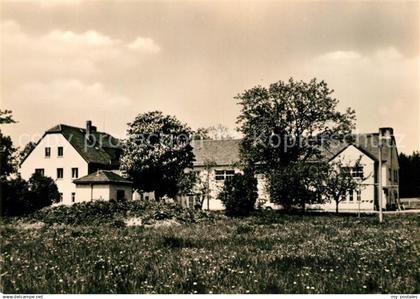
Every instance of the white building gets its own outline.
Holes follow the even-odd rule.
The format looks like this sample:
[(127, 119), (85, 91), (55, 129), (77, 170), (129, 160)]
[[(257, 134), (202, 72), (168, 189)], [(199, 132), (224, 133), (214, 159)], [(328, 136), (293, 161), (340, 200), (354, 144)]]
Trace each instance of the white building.
[[(359, 179), (359, 188), (348, 194), (346, 199), (339, 204), (339, 209), (353, 211), (360, 209), (372, 211), (378, 209), (378, 181), (379, 173), (382, 173), (382, 195), (383, 209), (395, 207), (399, 198), (398, 155), (396, 144), (392, 128), (381, 128), (378, 133), (356, 134), (351, 142), (331, 142), (330, 146), (321, 148), (321, 155), (329, 162), (341, 161), (344, 165), (348, 165), (356, 180), (363, 177), (363, 180)], [(217, 210), (224, 209), (222, 202), (216, 198), (226, 179), (240, 171), (238, 165), (240, 160), (239, 153), (240, 140), (199, 140), (192, 143), (195, 160), (193, 170), (198, 172), (201, 181), (207, 181), (210, 189), (210, 196), (204, 197), (203, 209)], [(270, 201), (263, 175), (258, 175), (258, 204), (275, 209), (280, 207)], [(192, 206), (203, 199), (203, 195), (196, 188), (196, 193), (180, 199), (183, 206)], [(308, 208), (335, 211), (335, 202), (331, 201), (321, 205), (313, 205)], [(382, 172), (379, 171), (379, 160), (381, 155)], [(382, 139), (382, 146), (380, 146), (380, 141)]]
[(21, 177), (27, 180), (34, 172), (38, 172), (55, 180), (61, 195), (61, 201), (65, 204), (70, 204), (76, 201), (76, 187), (73, 181), (78, 178), (95, 172), (99, 169), (110, 170), (118, 170), (121, 151), (119, 140), (106, 133), (98, 132), (91, 122), (87, 120), (85, 128), (81, 128), (60, 124), (46, 131), (35, 147), (24, 159), (20, 166)]
[(132, 200), (132, 182), (124, 178), (112, 171), (98, 170), (98, 171), (77, 179), (73, 181), (76, 186), (76, 195), (75, 202), (92, 201), (102, 200), (106, 201), (113, 200)]

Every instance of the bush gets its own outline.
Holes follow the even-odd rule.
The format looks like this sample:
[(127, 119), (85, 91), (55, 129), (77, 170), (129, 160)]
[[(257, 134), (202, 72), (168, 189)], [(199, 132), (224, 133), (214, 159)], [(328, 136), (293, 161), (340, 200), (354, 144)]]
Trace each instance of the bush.
[(250, 212), (254, 210), (255, 203), (258, 196), (257, 189), (257, 181), (252, 173), (245, 172), (245, 174), (236, 174), (230, 179), (225, 181), (225, 184), (221, 192), (218, 197), (223, 203), (226, 208), (225, 213), (229, 216), (247, 216)]
[(28, 183), (20, 177), (16, 177), (18, 178), (8, 180), (4, 179), (1, 180), (1, 190), (2, 194), (1, 199), (1, 216), (16, 216), (24, 214), (32, 210), (30, 203), (28, 191)]
[(3, 179), (1, 182), (1, 187), (3, 194), (1, 202), (1, 214), (4, 216), (18, 216), (32, 213), (37, 210), (50, 205), (53, 203), (58, 201), (60, 196), (56, 185), (53, 179), (37, 174), (33, 174), (28, 182), (19, 177), (8, 180)]
[(160, 202), (128, 201), (118, 201), (112, 200), (110, 201), (80, 202), (69, 206), (58, 206), (40, 210), (29, 216), (34, 220), (43, 222), (50, 225), (56, 224), (75, 225), (104, 225), (117, 226), (122, 225), (121, 220), (133, 217), (141, 217), (144, 224), (151, 224), (156, 221), (173, 219), (181, 223), (196, 223), (201, 221), (214, 220), (215, 216), (214, 213), (189, 209), (184, 209), (177, 205)]

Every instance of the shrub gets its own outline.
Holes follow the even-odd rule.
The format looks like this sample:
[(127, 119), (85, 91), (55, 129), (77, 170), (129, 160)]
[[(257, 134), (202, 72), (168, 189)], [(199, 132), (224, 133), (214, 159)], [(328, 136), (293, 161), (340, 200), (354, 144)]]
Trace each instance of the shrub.
[(29, 196), (34, 210), (40, 209), (44, 207), (48, 206), (59, 201), (60, 197), (57, 186), (52, 178), (44, 176), (40, 174), (34, 173), (30, 178), (28, 182), (29, 192)]
[(225, 184), (223, 188), (218, 197), (223, 203), (226, 208), (225, 213), (229, 216), (247, 216), (254, 208), (256, 200), (258, 196), (257, 189), (257, 181), (252, 173), (245, 172), (245, 174), (236, 174), (230, 179), (225, 181)]
[(28, 198), (28, 183), (20, 177), (13, 179), (5, 180), (7, 179), (1, 179), (1, 190), (2, 194), (1, 199), (1, 216), (18, 216), (26, 213), (32, 209), (30, 202)]
[(1, 205), (1, 214), (4, 216), (18, 216), (32, 213), (37, 210), (50, 205), (53, 203), (58, 201), (60, 196), (56, 184), (51, 178), (43, 176), (39, 174), (33, 174), (28, 182), (24, 180), (19, 176), (16, 178), (7, 180), (3, 179), (1, 182), (1, 188), (3, 193)]

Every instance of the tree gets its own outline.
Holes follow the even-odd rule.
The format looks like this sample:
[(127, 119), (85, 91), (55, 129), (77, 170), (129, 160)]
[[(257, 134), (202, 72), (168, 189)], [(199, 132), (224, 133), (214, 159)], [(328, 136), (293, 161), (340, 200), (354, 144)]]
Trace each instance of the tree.
[[(272, 200), (289, 207), (296, 200), (300, 201), (304, 198), (311, 200), (312, 196), (303, 196), (304, 190), (309, 190), (305, 186), (312, 185), (299, 177), (306, 168), (305, 164), (321, 158), (320, 146), (327, 147), (331, 139), (338, 139), (342, 140), (348, 137), (354, 127), (355, 112), (349, 108), (343, 113), (337, 111), (338, 100), (331, 96), (334, 90), (330, 90), (325, 82), (313, 79), (308, 83), (302, 81), (296, 82), (292, 78), (287, 82), (280, 81), (272, 84), (267, 88), (259, 86), (246, 90), (236, 97), (241, 107), (241, 112), (237, 120), (238, 128), (244, 135), (240, 148), (241, 159), (245, 165), (258, 165), (259, 171), (267, 176), (271, 181)], [(290, 188), (295, 189), (295, 194), (290, 194)], [(292, 199), (291, 196), (300, 196), (300, 199)], [(277, 182), (278, 178), (285, 182)]]
[(202, 194), (201, 198), (201, 202), (199, 204), (202, 210), (204, 202), (207, 202), (207, 210), (211, 209), (210, 208), (209, 206), (210, 200), (210, 179), (212, 170), (217, 164), (214, 160), (206, 159), (204, 162), (203, 166), (202, 175), (199, 175), (196, 180), (195, 189), (198, 193)]
[(0, 124), (6, 124), (15, 123), (17, 122), (13, 119), (12, 112), (11, 110), (0, 110)]
[(24, 214), (32, 210), (30, 203), (28, 189), (28, 183), (19, 176), (15, 177), (17, 178), (9, 179), (4, 178), (0, 179), (1, 188), (3, 195), (1, 198), (1, 216), (16, 216)]
[(18, 160), (18, 164), (21, 164), (23, 161), (36, 146), (36, 142), (30, 141), (25, 146), (19, 153)]
[(185, 168), (191, 168), (193, 164), (193, 155), (192, 148), (189, 144), (189, 139), (192, 133), (191, 129), (187, 125), (182, 123), (174, 117), (165, 115), (158, 111), (154, 111), (138, 115), (133, 122), (128, 124), (127, 138), (123, 146), (123, 154), (121, 160), (121, 170), (127, 174), (133, 181), (134, 187), (138, 190), (148, 192), (154, 191), (157, 200), (166, 195), (173, 198), (179, 191), (179, 180), (183, 177)]
[(1, 187), (4, 191), (4, 195), (1, 200), (1, 214), (5, 216), (17, 216), (31, 213), (37, 210), (50, 205), (59, 201), (60, 195), (57, 187), (53, 179), (43, 176), (40, 174), (34, 173), (27, 182), (19, 176), (11, 179), (1, 179)]
[[(0, 179), (2, 179), (16, 171), (16, 161), (15, 156), (16, 149), (13, 145), (11, 138), (8, 136), (4, 135), (0, 129)], [(12, 118), (12, 111), (8, 110), (0, 110), (0, 124), (9, 124), (17, 122)]]
[(215, 126), (209, 126), (211, 127), (207, 128), (209, 139), (214, 140), (230, 140), (234, 139), (234, 138), (227, 127), (221, 124), (219, 124)]
[(234, 139), (234, 138), (227, 127), (222, 125), (223, 124), (218, 124), (218, 125), (205, 128), (202, 127), (197, 129), (194, 133), (193, 139), (196, 140), (230, 140)]
[(273, 169), (268, 175), (268, 190), (272, 201), (282, 205), (285, 210), (289, 212), (295, 207), (300, 207), (304, 213), (307, 204), (318, 203), (322, 201), (319, 188), (321, 176), (320, 173), (321, 168), (320, 165), (312, 164), (292, 163), (281, 167), (273, 167)]
[(336, 205), (336, 213), (339, 214), (339, 203), (345, 200), (347, 195), (351, 192), (360, 188), (360, 183), (366, 179), (366, 177), (358, 178), (356, 179), (353, 175), (351, 168), (360, 166), (360, 159), (350, 167), (349, 165), (345, 165), (342, 161), (338, 160), (325, 166), (324, 171), (324, 176), (322, 185), (319, 186), (322, 191), (324, 196), (328, 199), (335, 201)]
[(60, 199), (60, 194), (57, 186), (52, 178), (44, 176), (38, 173), (34, 173), (28, 180), (28, 186), (30, 193), (30, 198), (33, 210), (41, 209), (42, 208), (53, 204), (54, 203), (58, 203)]
[(193, 133), (193, 139), (196, 140), (209, 140), (211, 139), (209, 135), (209, 130), (206, 128), (200, 127), (202, 128), (199, 128), (195, 131)]
[(401, 198), (408, 197), (420, 197), (420, 152), (418, 151), (411, 154), (412, 155), (407, 155), (403, 153), (400, 153), (399, 158), (399, 192)]
[(238, 173), (234, 175), (231, 179), (226, 180), (223, 188), (218, 197), (223, 203), (226, 209), (225, 211), (226, 215), (231, 216), (247, 216), (254, 209), (256, 200), (258, 196), (257, 185), (257, 181), (252, 172), (246, 170), (243, 175)]
[(13, 143), (10, 137), (3, 134), (0, 129), (0, 179), (4, 178), (13, 173), (16, 171), (16, 161), (15, 157), (16, 149), (13, 145)]

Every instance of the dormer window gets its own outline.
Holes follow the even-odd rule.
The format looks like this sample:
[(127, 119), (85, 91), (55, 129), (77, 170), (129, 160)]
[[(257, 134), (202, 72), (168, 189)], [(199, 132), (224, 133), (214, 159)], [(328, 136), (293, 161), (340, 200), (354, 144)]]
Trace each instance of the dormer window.
[(45, 157), (48, 158), (51, 156), (51, 148), (49, 147), (45, 147)]
[(63, 147), (58, 147), (58, 157), (63, 157)]

